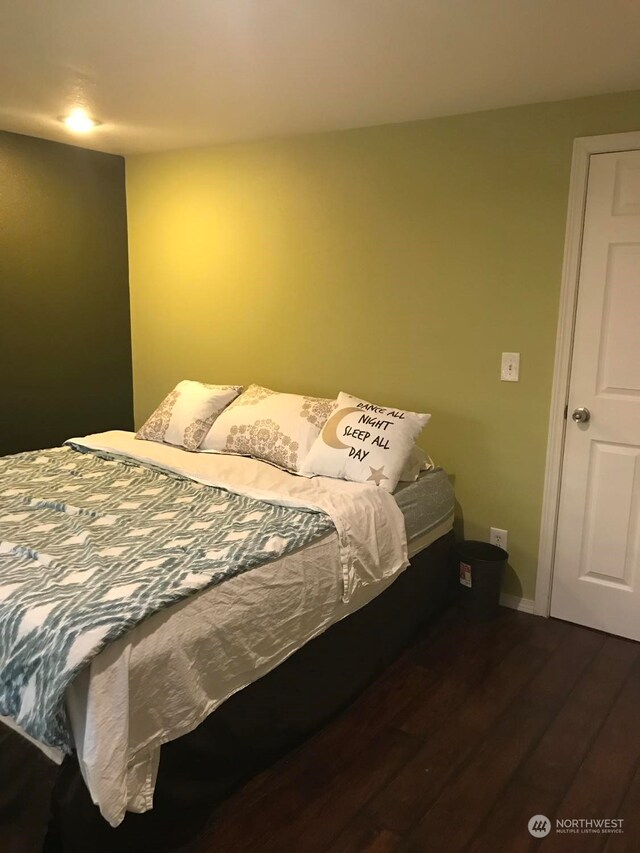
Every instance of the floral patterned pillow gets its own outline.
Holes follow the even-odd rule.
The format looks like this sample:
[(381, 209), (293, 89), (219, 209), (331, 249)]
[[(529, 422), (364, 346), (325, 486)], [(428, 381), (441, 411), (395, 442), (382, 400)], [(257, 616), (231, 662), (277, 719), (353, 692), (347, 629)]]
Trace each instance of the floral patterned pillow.
[(183, 379), (152, 414), (136, 434), (136, 438), (166, 443), (183, 447), (188, 450), (197, 450), (217, 417), (242, 390), (242, 386), (209, 385)]
[(251, 456), (273, 464), (286, 470), (297, 473), (301, 464), (335, 406), (335, 400), (277, 392), (257, 385), (251, 385), (216, 420), (200, 446), (200, 450)]

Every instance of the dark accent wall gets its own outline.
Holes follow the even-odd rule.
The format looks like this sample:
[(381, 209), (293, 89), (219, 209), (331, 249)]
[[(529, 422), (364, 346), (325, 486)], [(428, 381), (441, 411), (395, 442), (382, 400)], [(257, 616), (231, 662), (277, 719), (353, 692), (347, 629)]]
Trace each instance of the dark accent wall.
[(12, 133), (0, 132), (0, 455), (57, 445), (69, 437), (115, 428), (131, 429), (133, 424), (131, 346), (124, 158)]

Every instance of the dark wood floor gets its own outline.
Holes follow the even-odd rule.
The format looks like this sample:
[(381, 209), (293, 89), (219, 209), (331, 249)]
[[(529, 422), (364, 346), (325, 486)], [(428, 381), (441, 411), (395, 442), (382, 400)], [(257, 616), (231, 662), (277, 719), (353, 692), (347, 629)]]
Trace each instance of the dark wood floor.
[[(252, 781), (219, 808), (213, 823), (189, 853), (235, 853), (253, 851), (280, 853), (426, 851), (490, 853), (527, 850), (640, 851), (640, 645), (566, 623), (503, 610), (492, 623), (469, 625), (453, 609), (418, 640), (357, 702), (307, 743)], [(623, 835), (551, 833), (541, 841), (528, 834), (527, 822), (535, 813), (554, 818), (624, 818)]]

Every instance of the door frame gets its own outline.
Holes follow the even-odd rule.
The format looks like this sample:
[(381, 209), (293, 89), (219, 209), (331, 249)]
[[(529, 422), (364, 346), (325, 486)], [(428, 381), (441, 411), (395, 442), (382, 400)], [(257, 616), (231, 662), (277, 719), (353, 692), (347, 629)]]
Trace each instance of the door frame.
[(565, 410), (568, 399), (580, 269), (580, 263), (590, 158), (592, 154), (621, 152), (640, 149), (640, 131), (634, 132), (575, 138), (573, 146), (559, 310), (549, 423), (534, 609), (535, 614), (548, 617), (550, 612), (560, 493), (566, 426)]

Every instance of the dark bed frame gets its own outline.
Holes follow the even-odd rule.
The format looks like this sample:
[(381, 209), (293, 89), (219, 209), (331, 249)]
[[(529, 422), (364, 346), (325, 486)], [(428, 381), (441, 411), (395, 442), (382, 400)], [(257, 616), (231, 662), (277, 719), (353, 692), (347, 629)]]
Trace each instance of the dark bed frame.
[(174, 851), (193, 840), (215, 813), (215, 806), (246, 780), (298, 744), (348, 704), (394, 660), (418, 628), (439, 615), (451, 599), (456, 584), (450, 556), (454, 533), (447, 533), (413, 558), (410, 565), (391, 586), (361, 609), (336, 624), (300, 649), (275, 669), (229, 699), (192, 732), (163, 747), (152, 811), (142, 815), (128, 814), (118, 829), (111, 829), (92, 803), (75, 758), (67, 758), (59, 768), (27, 741), (0, 723), (0, 852), (5, 853), (114, 853), (158, 853)]

